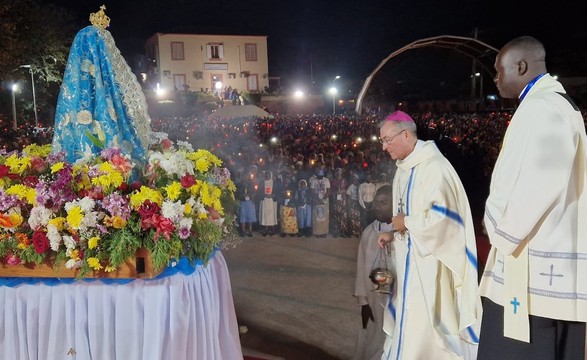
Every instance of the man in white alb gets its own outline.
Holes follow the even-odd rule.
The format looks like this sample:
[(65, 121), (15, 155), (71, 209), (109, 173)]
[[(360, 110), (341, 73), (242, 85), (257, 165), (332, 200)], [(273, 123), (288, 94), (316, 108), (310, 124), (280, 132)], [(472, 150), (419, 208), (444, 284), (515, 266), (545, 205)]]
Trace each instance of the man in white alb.
[(396, 291), (389, 304), (383, 326), (387, 336), (382, 359), (407, 360), (440, 360), (475, 359), (478, 339), (478, 325), (481, 313), (480, 299), (478, 295), (476, 245), (472, 217), (467, 197), (460, 179), (452, 166), (440, 152), (433, 141), (418, 141), (415, 122), (408, 114), (396, 110), (381, 123), (380, 134), (383, 147), (397, 163), (397, 171), (393, 181), (394, 214), (392, 221), (395, 232), (379, 234), (380, 245), (393, 240), (397, 276)]
[(500, 359), (583, 360), (585, 356), (585, 340), (587, 313), (587, 142), (583, 117), (560, 83), (546, 72), (544, 45), (534, 38), (525, 36), (512, 40), (500, 50), (495, 63), (496, 74), (495, 81), (502, 98), (519, 98), (520, 102), (509, 124), (492, 176), (489, 196), (486, 202), (484, 223), (492, 246), (487, 261), (480, 287), (484, 310), (479, 349), (479, 359), (487, 360)]

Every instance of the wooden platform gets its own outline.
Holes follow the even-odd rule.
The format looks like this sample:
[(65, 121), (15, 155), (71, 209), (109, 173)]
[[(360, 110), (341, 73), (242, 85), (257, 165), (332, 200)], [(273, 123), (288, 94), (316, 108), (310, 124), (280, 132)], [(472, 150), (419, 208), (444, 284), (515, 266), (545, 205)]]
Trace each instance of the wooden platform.
[[(161, 273), (163, 269), (159, 271), (155, 271), (153, 267), (150, 251), (145, 248), (141, 248), (136, 253), (135, 257), (130, 258), (115, 271), (111, 272), (106, 272), (102, 270), (90, 272), (83, 276), (85, 278), (119, 278), (138, 279), (136, 278), (148, 279), (153, 278)], [(4, 259), (0, 259), (0, 277), (26, 277), (49, 278), (74, 278), (79, 277), (79, 269), (68, 269), (63, 265), (56, 270), (51, 263), (44, 263), (40, 265), (33, 264), (10, 265), (6, 264)]]

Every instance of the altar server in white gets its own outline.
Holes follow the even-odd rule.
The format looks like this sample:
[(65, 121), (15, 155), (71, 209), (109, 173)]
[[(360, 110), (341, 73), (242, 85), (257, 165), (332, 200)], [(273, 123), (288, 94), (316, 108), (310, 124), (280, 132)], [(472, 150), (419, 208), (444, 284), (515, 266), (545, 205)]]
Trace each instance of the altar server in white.
[(440, 152), (433, 141), (418, 141), (415, 122), (408, 114), (398, 111), (388, 116), (381, 124), (380, 135), (383, 147), (397, 163), (397, 170), (393, 183), (394, 215), (392, 221), (395, 232), (380, 234), (379, 239), (380, 245), (393, 240), (397, 276), (396, 291), (388, 306), (384, 326), (387, 336), (382, 359), (416, 360), (475, 359), (478, 339), (478, 326), (481, 314), (481, 306), (478, 294), (476, 245), (472, 217), (467, 197), (461, 181), (451, 164)]
[(492, 176), (489, 196), (486, 202), (484, 223), (492, 245), (480, 287), (484, 309), (479, 351), (479, 359), (578, 359), (583, 360), (585, 356), (585, 324), (587, 317), (587, 142), (583, 117), (559, 82), (546, 72), (544, 46), (536, 39), (526, 36), (512, 40), (500, 50), (495, 63), (496, 74), (495, 82), (503, 98), (519, 98), (520, 103), (510, 122)]
[(383, 320), (388, 298), (386, 294), (374, 291), (378, 288), (369, 278), (371, 271), (376, 268), (387, 268), (395, 277), (395, 269), (392, 256), (392, 246), (382, 248), (378, 247), (378, 235), (382, 232), (388, 232), (392, 230), (391, 222), (392, 212), (392, 186), (388, 184), (379, 188), (374, 197), (372, 209), (375, 220), (362, 231), (358, 249), (354, 296), (356, 297), (361, 308), (362, 326), (358, 334), (353, 360), (380, 360), (386, 335), (383, 331)]

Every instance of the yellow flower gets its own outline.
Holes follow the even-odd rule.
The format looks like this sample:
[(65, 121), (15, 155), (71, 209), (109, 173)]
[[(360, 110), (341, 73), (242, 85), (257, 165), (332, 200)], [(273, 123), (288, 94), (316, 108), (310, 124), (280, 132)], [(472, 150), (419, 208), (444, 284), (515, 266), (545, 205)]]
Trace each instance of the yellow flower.
[(227, 189), (231, 191), (231, 192), (235, 192), (236, 190), (236, 186), (232, 180), (230, 179), (228, 179), (227, 184)]
[(37, 156), (45, 158), (46, 157), (51, 153), (52, 149), (51, 144), (48, 144), (40, 146), (36, 144), (32, 144), (27, 146), (23, 149), (23, 153), (29, 156)]
[(100, 239), (100, 238), (96, 236), (94, 237), (90, 237), (92, 238), (88, 239), (88, 247), (89, 249), (93, 249), (97, 247)]
[(197, 160), (195, 164), (196, 169), (201, 172), (207, 172), (210, 166), (210, 164), (205, 158), (201, 158)]
[(58, 162), (51, 166), (51, 173), (55, 173), (59, 171), (64, 168), (64, 163), (62, 162)]
[(185, 203), (184, 206), (184, 214), (188, 215), (189, 214), (192, 212), (192, 205), (188, 203)]
[(88, 265), (94, 270), (100, 270), (104, 267), (100, 264), (100, 260), (99, 259), (94, 257), (91, 257), (87, 259)]
[(105, 267), (104, 271), (107, 272), (111, 272), (116, 271), (117, 268), (109, 265)]
[(163, 201), (163, 197), (159, 191), (150, 188), (145, 186), (141, 186), (140, 190), (132, 194), (130, 198), (130, 203), (133, 208), (138, 209), (147, 199), (154, 203), (161, 205)]
[(15, 226), (13, 227), (17, 227), (21, 225), (23, 221), (23, 217), (19, 214), (17, 213), (13, 213), (9, 215), (10, 222)]
[(189, 188), (190, 194), (196, 196), (197, 196), (200, 191), (201, 185), (202, 187), (202, 182), (197, 182), (197, 183)]
[(74, 260), (79, 260), (79, 250), (77, 249), (75, 249), (71, 251), (70, 258)]
[(31, 161), (30, 157), (26, 156), (21, 158), (16, 155), (17, 154), (12, 154), (12, 155), (7, 158), (6, 157), (5, 165), (10, 167), (11, 174), (12, 173), (22, 175), (23, 172), (31, 166)]
[(121, 229), (125, 227), (127, 222), (125, 220), (118, 216), (114, 216), (111, 220), (112, 220), (112, 227), (116, 228), (117, 229)]
[(16, 195), (20, 200), (24, 199), (30, 204), (34, 206), (36, 205), (36, 189), (28, 187), (24, 185), (18, 184), (12, 186), (6, 190), (6, 193), (10, 195)]
[(67, 221), (70, 227), (74, 229), (78, 229), (83, 219), (84, 215), (82, 211), (80, 206), (76, 205), (71, 208), (68, 212), (67, 219)]
[(174, 201), (178, 199), (181, 193), (183, 187), (182, 186), (179, 182), (175, 181), (163, 188), (166, 190), (168, 198)]
[(58, 231), (62, 231), (64, 228), (65, 223), (66, 219), (63, 217), (55, 217), (57, 218), (50, 219), (48, 222), (49, 225), (53, 225)]

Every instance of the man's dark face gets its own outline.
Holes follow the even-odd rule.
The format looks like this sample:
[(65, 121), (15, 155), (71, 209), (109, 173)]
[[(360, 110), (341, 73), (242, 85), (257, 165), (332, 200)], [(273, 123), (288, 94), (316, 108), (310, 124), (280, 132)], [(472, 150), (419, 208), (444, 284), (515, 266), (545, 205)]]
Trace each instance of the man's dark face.
[(375, 197), (373, 203), (373, 213), (376, 219), (379, 221), (387, 223), (391, 222), (391, 219), (393, 215), (392, 204), (392, 199), (390, 194), (384, 194), (378, 193)]

